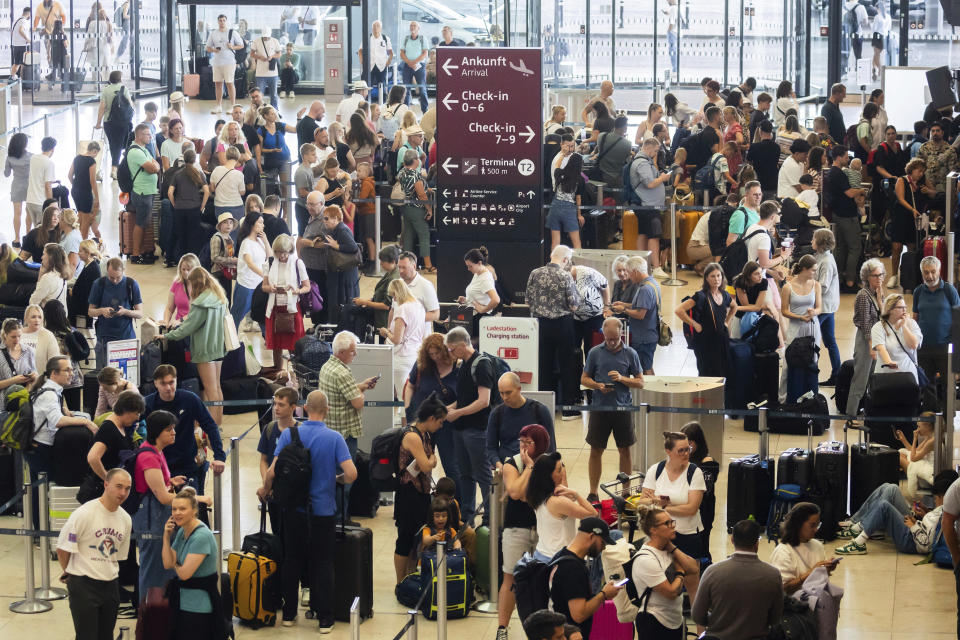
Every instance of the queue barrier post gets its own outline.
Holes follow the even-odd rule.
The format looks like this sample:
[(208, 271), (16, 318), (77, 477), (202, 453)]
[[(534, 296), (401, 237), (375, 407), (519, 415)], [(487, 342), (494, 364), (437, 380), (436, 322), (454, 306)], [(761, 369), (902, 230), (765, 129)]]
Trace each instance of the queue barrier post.
[(942, 430), (942, 435), (935, 432), (934, 467), (936, 474), (943, 470), (953, 468), (954, 460), (954, 437), (956, 406), (956, 386), (953, 372), (954, 360), (954, 354), (953, 343), (947, 345), (947, 355), (946, 370), (943, 374), (945, 381), (946, 397), (944, 419), (937, 421), (936, 428)]
[(241, 543), (240, 514), (240, 466), (239, 453), (240, 437), (231, 437), (231, 446), (230, 457), (231, 467), (230, 471), (231, 491), (231, 540), (233, 549), (240, 549)]
[[(225, 550), (223, 546), (222, 537), (222, 520), (223, 516), (222, 499), (222, 482), (221, 475), (215, 474), (213, 478), (213, 510), (214, 536), (217, 542), (218, 556), (221, 562), (224, 557)], [(218, 561), (218, 571), (220, 569)]]
[(79, 150), (79, 145), (81, 137), (79, 111), (80, 101), (74, 101), (71, 106), (74, 125), (75, 141), (77, 149)]
[(437, 541), (437, 568), (436, 572), (437, 596), (437, 640), (446, 640), (447, 614), (447, 582), (446, 578), (447, 574), (446, 541)]
[(502, 477), (499, 470), (494, 470), (490, 493), (488, 523), (489, 521), (489, 592), (486, 599), (475, 606), (476, 610), (485, 613), (498, 613), (499, 576), (499, 534), (501, 526), (500, 520), (501, 512), (500, 506), (503, 492)]
[(382, 201), (381, 197), (378, 193), (375, 198), (375, 215), (374, 219), (375, 223), (375, 246), (377, 255), (370, 257), (374, 264), (374, 273), (376, 277), (381, 277), (383, 274), (380, 267), (379, 254), (381, 250), (381, 223)]
[(22, 79), (16, 82), (17, 96), (17, 117), (18, 125), (17, 129), (18, 131), (22, 130), (23, 124), (23, 112), (22, 114), (23, 97), (22, 86), (23, 84)]
[[(40, 539), (41, 571), (41, 586), (35, 590), (35, 597), (42, 600), (49, 601), (64, 599), (68, 596), (65, 589), (50, 587), (50, 537), (41, 535)], [(43, 471), (39, 476), (39, 519), (41, 530), (46, 531), (50, 530), (49, 483), (48, 475)]]
[(125, 626), (120, 628), (120, 632), (117, 640), (132, 640), (131, 635), (130, 628)]
[(360, 614), (359, 610), (360, 602), (360, 597), (356, 596), (352, 602), (350, 610), (350, 626), (351, 640), (359, 640), (360, 636)]
[(411, 617), (410, 624), (407, 631), (406, 640), (417, 640), (419, 629), (419, 610), (410, 610), (407, 614)]
[(646, 451), (649, 407), (648, 403), (640, 403), (638, 406), (637, 417), (634, 424), (635, 434), (635, 442), (631, 447), (631, 454), (632, 470), (637, 471), (644, 471), (649, 467), (646, 463), (647, 452)]
[(49, 137), (50, 133), (49, 114), (45, 114), (43, 117), (43, 128), (45, 137)]
[[(25, 599), (9, 604), (9, 610), (14, 613), (29, 614), (42, 613), (52, 609), (50, 602), (37, 598), (35, 586), (34, 559), (34, 551), (32, 537), (27, 534), (23, 537), (26, 585), (25, 590)], [(23, 503), (23, 528), (28, 530), (33, 528), (33, 507), (32, 502), (34, 487), (29, 483), (24, 484)]]
[(758, 430), (760, 437), (759, 453), (760, 461), (762, 462), (766, 460), (768, 456), (768, 443), (769, 433), (767, 421), (768, 413), (768, 407), (758, 407)]
[(667, 286), (682, 286), (687, 284), (687, 281), (677, 278), (677, 268), (678, 258), (676, 242), (677, 240), (677, 207), (676, 202), (671, 202), (670, 207), (671, 241), (671, 277), (662, 283)]

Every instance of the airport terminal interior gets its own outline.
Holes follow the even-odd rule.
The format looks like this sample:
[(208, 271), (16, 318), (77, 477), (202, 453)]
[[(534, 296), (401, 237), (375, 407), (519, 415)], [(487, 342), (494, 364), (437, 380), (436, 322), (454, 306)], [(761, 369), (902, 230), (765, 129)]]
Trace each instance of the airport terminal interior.
[[(542, 122), (549, 118), (553, 104), (569, 105), (567, 119), (579, 132), (580, 109), (605, 81), (613, 81), (615, 106), (629, 117), (628, 141), (646, 117), (648, 105), (670, 92), (696, 109), (702, 103), (701, 78), (712, 77), (723, 87), (734, 87), (747, 77), (756, 78), (756, 91), (774, 93), (782, 80), (791, 81), (800, 104), (799, 123), (810, 128), (833, 83), (846, 83), (847, 97), (840, 107), (847, 124), (854, 123), (873, 89), (885, 90), (889, 120), (907, 142), (930, 97), (900, 90), (900, 82), (917, 82), (912, 70), (955, 65), (951, 58), (960, 40), (946, 18), (948, 8), (960, 14), (959, 3), (946, 0), (860, 0), (870, 8), (872, 38), (854, 43), (844, 17), (851, 3), (843, 0), (786, 0), (782, 3), (753, 0), (481, 0), (378, 0), (295, 6), (266, 1), (237, 3), (161, 0), (139, 2), (64, 0), (61, 42), (68, 53), (61, 69), (50, 65), (45, 48), (50, 41), (37, 35), (26, 54), (36, 61), (26, 77), (0, 93), (0, 157), (5, 157), (9, 136), (19, 124), (30, 137), (28, 148), (37, 153), (44, 135), (59, 140), (53, 157), (57, 178), (65, 183), (78, 140), (96, 139), (97, 100), (111, 70), (122, 69), (125, 86), (136, 94), (136, 123), (142, 120), (144, 103), (155, 100), (166, 114), (168, 95), (184, 89), (220, 12), (246, 40), (270, 35), (299, 54), (303, 70), (295, 93), (279, 100), (280, 120), (293, 125), (298, 111), (318, 99), (325, 101), (327, 119), (332, 122), (348, 82), (362, 80), (363, 64), (355, 53), (370, 30), (362, 21), (380, 20), (393, 43), (401, 42), (412, 19), (435, 45), (443, 41), (442, 27), (449, 26), (460, 45), (480, 47), (533, 47), (542, 50)], [(957, 633), (957, 600), (953, 573), (897, 551), (889, 540), (871, 541), (869, 555), (845, 557), (831, 578), (843, 591), (836, 637), (844, 640), (947, 640)], [(7, 606), (24, 598), (24, 537), (2, 534), (23, 525), (15, 513), (0, 517), (0, 638), (73, 638), (73, 627), (67, 600), (54, 601), (52, 611), (31, 615), (12, 613)], [(361, 639), (391, 640), (408, 620), (407, 609), (396, 601), (391, 563), (396, 535), (392, 504), (384, 504), (374, 518), (358, 519), (374, 533), (374, 615), (359, 626)], [(256, 531), (260, 518), (256, 490), (261, 484), (255, 412), (223, 416), (223, 441), (240, 435), (239, 512), (241, 536)], [(662, 285), (662, 317), (673, 328), (673, 343), (656, 350), (653, 368), (658, 376), (696, 377), (698, 367), (673, 310), (701, 287), (702, 278), (686, 266), (676, 271), (683, 284)], [(715, 563), (733, 551), (726, 529), (727, 464), (733, 459), (758, 452), (758, 434), (745, 431), (740, 420), (713, 415), (723, 436), (708, 445), (721, 452), (715, 525), (708, 544)], [(570, 486), (585, 495), (588, 489), (587, 413), (564, 421), (556, 413), (556, 437)], [(161, 319), (174, 273), (160, 260), (148, 266), (127, 262), (126, 273), (140, 283), (146, 316)], [(120, 256), (120, 188), (109, 176), (109, 154), (105, 154), (101, 174), (102, 234), (106, 256)], [(194, 95), (183, 106), (188, 137), (209, 139), (220, 114), (210, 113), (216, 103)], [(473, 610), (465, 619), (447, 622), (449, 637), (496, 638), (497, 615)], [(316, 624), (301, 612), (296, 626), (254, 629), (235, 623), (237, 638), (308, 638), (317, 635)], [(853, 295), (843, 294), (836, 315), (836, 338), (843, 360), (852, 357), (855, 338)], [(12, 62), (11, 35), (24, 3), (15, 0), (0, 7), (0, 75)], [(7, 243), (14, 233), (9, 177), (0, 177), (0, 234)], [(230, 460), (223, 478), (223, 548), (236, 549), (241, 542), (231, 538)], [(805, 436), (773, 434), (769, 438), (770, 455), (808, 444)], [(816, 440), (859, 440), (838, 419)], [(240, 333), (268, 366), (272, 357), (258, 331)], [(618, 453), (611, 443), (603, 457), (603, 482), (614, 477)], [(325, 21), (337, 21), (348, 31), (339, 42), (323, 39)], [(360, 296), (370, 297), (379, 278), (360, 275)], [(437, 623), (419, 618), (420, 637), (435, 637)], [(661, 431), (671, 414), (650, 414), (650, 430)], [(331, 638), (351, 638), (349, 623), (337, 622)], [(831, 397), (834, 388), (820, 386), (832, 414), (843, 412)], [(516, 614), (508, 625), (510, 638), (525, 637)], [(342, 65), (333, 76), (324, 56), (341, 54)], [(115, 633), (126, 627), (132, 639), (136, 619), (119, 619)], [(759, 556), (768, 559), (775, 545), (761, 539)], [(491, 248), (490, 263), (495, 267), (508, 259)], [(33, 548), (38, 581), (44, 558)], [(316, 26), (297, 21), (311, 11)], [(947, 468), (955, 466), (957, 454), (949, 450)], [(60, 574), (58, 565), (50, 562), (53, 583)], [(431, 104), (436, 79), (428, 74)], [(607, 249), (622, 248), (620, 235)], [(421, 275), (436, 284), (436, 272)], [(826, 543), (828, 554), (842, 541)], [(410, 108), (422, 115), (415, 99)], [(292, 150), (297, 135), (288, 134)]]

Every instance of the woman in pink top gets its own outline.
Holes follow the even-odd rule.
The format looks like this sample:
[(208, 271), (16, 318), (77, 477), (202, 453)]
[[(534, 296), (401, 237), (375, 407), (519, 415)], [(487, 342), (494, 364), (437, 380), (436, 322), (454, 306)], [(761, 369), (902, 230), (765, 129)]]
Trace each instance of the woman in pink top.
[(190, 301), (185, 282), (188, 275), (195, 267), (200, 266), (198, 257), (192, 253), (186, 253), (179, 261), (176, 276), (169, 290), (167, 303), (162, 324), (169, 328), (178, 326), (189, 311)]
[(748, 146), (744, 134), (739, 114), (736, 108), (731, 106), (723, 107), (723, 117), (725, 125), (723, 142), (735, 142), (738, 147), (738, 152), (734, 159), (728, 159), (729, 168), (732, 175), (735, 175), (742, 161), (742, 151)]

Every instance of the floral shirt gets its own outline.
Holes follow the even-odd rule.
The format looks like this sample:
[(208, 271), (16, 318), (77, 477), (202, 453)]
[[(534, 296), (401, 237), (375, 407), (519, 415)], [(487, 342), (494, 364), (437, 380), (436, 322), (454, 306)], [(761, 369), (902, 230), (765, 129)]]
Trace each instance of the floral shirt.
[(550, 263), (534, 270), (529, 274), (526, 292), (526, 300), (530, 308), (531, 316), (552, 319), (556, 319), (571, 314), (581, 303), (580, 295), (572, 276), (555, 263)]
[(578, 293), (581, 299), (581, 304), (574, 313), (575, 320), (585, 320), (601, 314), (603, 310), (603, 300), (602, 291), (607, 289), (608, 283), (606, 278), (598, 271), (590, 267), (579, 265), (575, 267), (576, 275), (575, 282)]
[(409, 201), (405, 206), (415, 206), (423, 209), (424, 204), (418, 204), (419, 199), (415, 189), (415, 185), (421, 178), (418, 170), (410, 169), (404, 167), (398, 174), (397, 178), (404, 193), (405, 198)]
[(938, 193), (946, 192), (946, 177), (949, 172), (957, 170), (959, 165), (956, 150), (944, 141), (937, 143), (931, 140), (923, 144), (916, 157), (923, 159), (927, 165), (925, 177)]

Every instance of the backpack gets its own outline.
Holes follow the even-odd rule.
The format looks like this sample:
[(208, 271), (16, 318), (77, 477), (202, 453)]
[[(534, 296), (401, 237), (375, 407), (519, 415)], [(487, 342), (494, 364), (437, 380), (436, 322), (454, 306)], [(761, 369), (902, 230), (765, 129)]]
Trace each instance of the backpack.
[(809, 206), (805, 203), (800, 201), (795, 198), (785, 197), (781, 203), (781, 216), (782, 224), (791, 229), (796, 229), (804, 226), (809, 214)]
[(0, 434), (0, 442), (9, 448), (23, 452), (30, 451), (34, 438), (44, 425), (34, 427), (34, 418), (33, 407), (37, 398), (44, 392), (55, 390), (50, 388), (42, 388), (36, 392), (30, 392), (25, 387), (9, 393), (7, 397), (8, 414), (3, 424), (3, 428)]
[(579, 559), (571, 556), (562, 556), (545, 563), (535, 558), (529, 553), (525, 553), (514, 569), (514, 584), (512, 588), (516, 598), (517, 613), (522, 621), (535, 611), (548, 608), (550, 603), (550, 583), (553, 572), (560, 563)]
[[(137, 459), (141, 453), (152, 450), (142, 445), (137, 450), (123, 450), (119, 451), (120, 465), (130, 476), (134, 480), (135, 476)], [(121, 506), (131, 516), (137, 513), (142, 499), (146, 492), (141, 493), (136, 488), (136, 481), (132, 482), (128, 496)]]
[(721, 255), (726, 246), (726, 240), (728, 235), (729, 221), (732, 214), (735, 209), (727, 204), (713, 210), (707, 214), (709, 216), (707, 222), (708, 228), (709, 246), (713, 255)]
[(116, 123), (131, 123), (134, 117), (135, 113), (134, 109), (126, 93), (125, 87), (121, 86), (121, 89), (117, 93), (111, 104), (109, 115), (109, 120)]
[(860, 146), (857, 136), (857, 129), (859, 122), (849, 126), (845, 132), (843, 144), (848, 147), (848, 149), (856, 151)]
[[(699, 467), (695, 464), (691, 462), (688, 465), (686, 473), (687, 481), (688, 485), (691, 484), (695, 472)], [(660, 477), (665, 469), (666, 461), (664, 459), (658, 463), (655, 473), (655, 480)]]
[(410, 429), (402, 427), (392, 427), (374, 438), (371, 445), (369, 475), (371, 484), (376, 491), (386, 492), (395, 491), (399, 488), (400, 475), (402, 471), (399, 467), (399, 454), (403, 438)]
[(471, 377), (474, 383), (477, 384), (477, 368), (480, 360), (484, 358), (490, 358), (494, 371), (494, 384), (490, 391), (490, 408), (502, 403), (498, 388), (497, 382), (504, 373), (511, 371), (509, 364), (502, 358), (485, 352), (481, 352), (471, 365)]
[[(233, 52), (237, 65), (244, 65), (248, 56), (249, 44), (241, 35), (240, 37), (244, 45), (242, 49), (233, 50)], [(230, 29), (228, 33), (228, 43), (232, 44), (232, 37), (235, 30)]]
[(780, 542), (780, 527), (787, 514), (804, 495), (802, 487), (795, 484), (782, 484), (776, 488), (774, 495), (771, 501), (765, 527), (768, 540), (772, 542)]
[(885, 154), (890, 154), (892, 150), (886, 142), (882, 142), (877, 148), (871, 150), (868, 154), (866, 165), (868, 175), (872, 176), (881, 180), (882, 178), (877, 171), (876, 156), (879, 149), (883, 147)]
[(934, 534), (935, 541), (931, 549), (930, 557), (930, 561), (936, 564), (938, 567), (952, 569), (953, 565), (952, 557), (945, 541), (941, 528), (942, 520), (937, 523)]
[(762, 229), (758, 229), (745, 236), (743, 234), (736, 240), (724, 249), (719, 262), (726, 276), (728, 282), (731, 282), (742, 272), (743, 268), (748, 261), (748, 251), (746, 242), (753, 237), (766, 231)]
[(149, 160), (149, 157), (144, 149), (135, 144), (131, 144), (125, 150), (117, 171), (117, 180), (120, 191), (128, 194), (133, 192), (134, 182), (137, 177), (143, 169), (143, 165), (137, 168), (136, 173), (132, 173), (128, 161), (128, 155), (131, 149), (136, 148), (140, 149), (146, 156), (145, 161)]
[(775, 351), (779, 346), (779, 324), (775, 319), (768, 315), (761, 313), (755, 324), (747, 331), (742, 335), (742, 339), (752, 343), (754, 347), (755, 353), (767, 353)]
[(701, 166), (708, 158), (704, 154), (703, 130), (697, 133), (689, 136), (681, 145), (687, 152), (687, 165)]
[(816, 338), (812, 336), (802, 336), (793, 339), (785, 350), (785, 361), (788, 367), (803, 370), (816, 371), (816, 356), (819, 351), (819, 347), (816, 343)]
[(273, 492), (274, 500), (283, 507), (300, 507), (308, 503), (312, 471), (310, 451), (303, 444), (299, 434), (299, 426), (290, 426), (291, 440), (277, 455), (275, 463), (275, 478), (273, 484)]
[(716, 177), (715, 172), (717, 168), (719, 160), (723, 158), (722, 154), (716, 153), (711, 159), (697, 170), (694, 176), (693, 183), (693, 190), (698, 191), (711, 190), (716, 188)]
[(396, 112), (400, 105), (399, 104), (392, 108), (384, 108), (378, 122), (378, 128), (382, 133), (384, 137), (384, 142), (389, 142), (392, 148), (393, 139), (400, 125), (400, 118), (396, 117)]
[[(688, 349), (693, 349), (696, 332), (690, 324), (683, 322), (682, 325), (682, 332)], [(699, 314), (694, 312), (697, 310), (696, 304), (688, 311), (688, 316), (696, 322), (700, 322)], [(695, 300), (695, 298), (691, 296), (686, 296), (681, 300), (681, 304), (689, 300)]]
[(636, 191), (632, 181), (631, 173), (635, 162), (637, 162), (641, 159), (639, 156), (631, 162), (626, 163), (623, 168), (621, 174), (621, 180), (623, 187), (623, 193), (624, 203), (631, 204), (641, 204), (639, 195)]
[(857, 5), (854, 5), (851, 9), (845, 12), (843, 18), (843, 24), (851, 35), (859, 33), (859, 22), (856, 13)]

